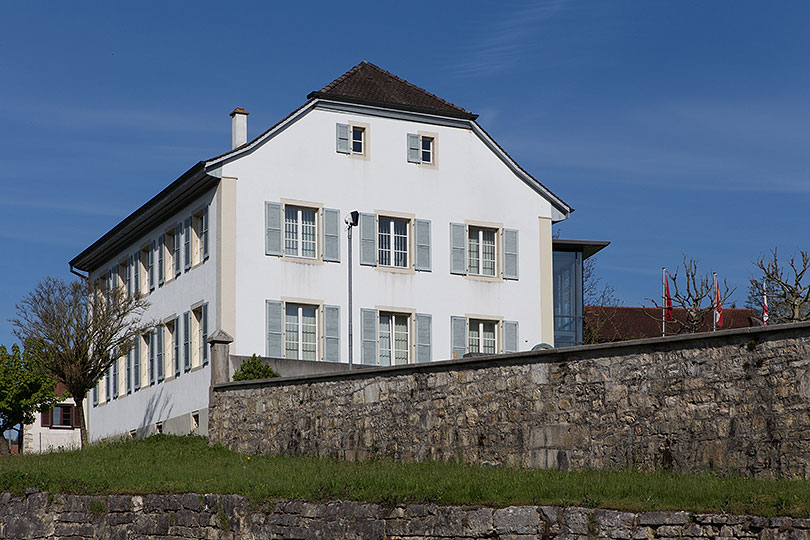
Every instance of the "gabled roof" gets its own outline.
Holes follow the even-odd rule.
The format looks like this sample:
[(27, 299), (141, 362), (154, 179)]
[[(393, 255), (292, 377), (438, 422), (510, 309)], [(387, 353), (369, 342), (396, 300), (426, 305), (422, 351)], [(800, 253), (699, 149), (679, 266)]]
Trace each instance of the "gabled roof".
[(474, 120), (478, 116), (441, 98), (367, 61), (363, 61), (321, 89), (308, 94), (307, 99), (319, 98), (332, 100), (430, 113), (436, 113), (452, 117)]

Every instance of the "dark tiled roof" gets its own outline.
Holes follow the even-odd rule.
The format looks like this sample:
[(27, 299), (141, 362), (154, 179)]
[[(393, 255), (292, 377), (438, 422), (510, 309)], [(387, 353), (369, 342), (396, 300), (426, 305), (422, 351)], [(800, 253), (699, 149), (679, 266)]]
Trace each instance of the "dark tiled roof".
[(419, 112), (432, 113), (467, 119), (476, 119), (476, 115), (441, 98), (367, 61), (363, 61), (321, 89), (310, 93), (307, 98), (321, 98), (347, 102), (388, 107)]
[[(624, 341), (625, 340), (656, 337), (662, 336), (661, 308), (647, 307), (584, 306), (586, 333), (589, 329), (592, 334), (589, 341), (594, 343)], [(758, 320), (759, 315), (756, 311), (749, 309), (723, 308), (723, 325), (720, 329), (745, 328), (761, 324)], [(666, 335), (675, 335), (682, 332), (682, 326), (674, 321), (666, 322)], [(686, 310), (674, 307), (672, 317), (678, 321), (686, 321)], [(712, 315), (710, 311), (704, 318), (701, 331), (712, 331)]]

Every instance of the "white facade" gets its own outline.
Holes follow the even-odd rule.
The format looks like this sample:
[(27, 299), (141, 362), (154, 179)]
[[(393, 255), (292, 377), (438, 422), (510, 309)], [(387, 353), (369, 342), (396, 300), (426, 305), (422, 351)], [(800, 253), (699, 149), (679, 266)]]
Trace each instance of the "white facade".
[[(131, 288), (137, 265), (142, 290), (151, 304), (145, 317), (156, 322), (163, 339), (145, 335), (140, 344), (140, 378), (135, 377), (134, 357), (121, 358), (87, 401), (87, 418), (91, 440), (125, 434), (206, 432), (210, 371), (205, 359), (203, 340), (220, 328), (234, 337), (231, 354), (277, 356), (348, 362), (348, 244), (343, 217), (355, 210), (361, 214), (360, 226), (353, 228), (353, 363), (385, 364), (452, 359), (470, 351), (490, 353), (524, 351), (539, 343), (553, 344), (551, 223), (565, 218), (570, 209), (515, 164), (473, 120), (347, 103), (316, 98), (260, 137), (220, 157), (200, 163), (71, 262), (94, 279), (112, 279), (111, 284)], [(173, 235), (180, 234), (181, 271), (174, 271)], [(424, 143), (430, 163), (414, 162)], [(157, 352), (150, 358), (150, 347), (163, 350), (161, 379)], [(362, 130), (362, 148), (354, 147), (355, 127)], [(164, 281), (157, 279), (162, 241)], [(244, 116), (235, 115), (234, 130), (242, 130)], [(150, 250), (154, 275), (152, 288), (148, 279)], [(191, 262), (189, 267), (184, 247), (188, 237)], [(203, 310), (207, 313), (207, 330), (201, 328)]]

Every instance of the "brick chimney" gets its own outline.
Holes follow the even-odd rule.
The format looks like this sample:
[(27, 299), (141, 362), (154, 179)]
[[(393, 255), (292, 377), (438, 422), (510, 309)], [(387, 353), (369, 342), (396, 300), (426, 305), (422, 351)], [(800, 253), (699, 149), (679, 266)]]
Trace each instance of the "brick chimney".
[(246, 143), (247, 143), (247, 117), (249, 113), (243, 107), (236, 107), (230, 115), (232, 118), (232, 148), (234, 149)]

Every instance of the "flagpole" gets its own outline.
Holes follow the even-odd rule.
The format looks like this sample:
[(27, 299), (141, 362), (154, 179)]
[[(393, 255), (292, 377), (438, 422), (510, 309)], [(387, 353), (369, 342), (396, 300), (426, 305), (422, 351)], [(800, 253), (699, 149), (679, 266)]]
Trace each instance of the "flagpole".
[(666, 294), (665, 290), (666, 278), (666, 268), (662, 266), (662, 337), (665, 337), (665, 323), (666, 301)]
[(712, 321), (713, 321), (712, 330), (714, 332), (716, 331), (717, 313), (717, 273), (713, 273), (714, 283), (714, 287), (712, 303), (714, 307)]

